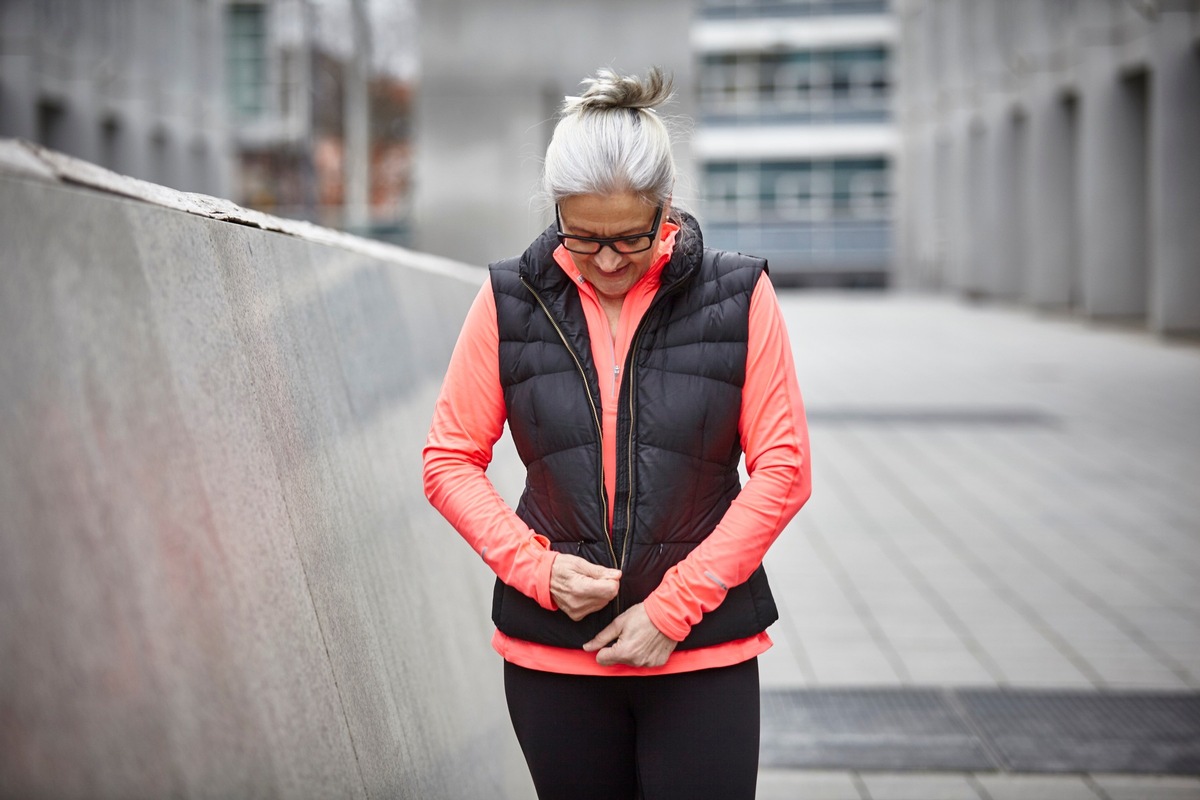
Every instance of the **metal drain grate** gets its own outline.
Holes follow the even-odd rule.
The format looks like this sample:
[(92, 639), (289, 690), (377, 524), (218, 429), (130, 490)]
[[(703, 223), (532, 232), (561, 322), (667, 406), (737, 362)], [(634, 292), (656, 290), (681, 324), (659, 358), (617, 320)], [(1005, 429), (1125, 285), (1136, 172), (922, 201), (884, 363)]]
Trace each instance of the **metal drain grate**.
[(989, 692), (976, 690), (959, 693), (964, 708), (999, 753), (1007, 770), (1016, 771), (1062, 772), (1095, 771), (1200, 775), (1200, 694), (1122, 693), (1118, 694)]
[(1168, 693), (1069, 692), (966, 689), (826, 689), (763, 692), (761, 762), (768, 767), (853, 770), (992, 771), (1052, 773), (1107, 772), (1200, 775), (1200, 693)]
[(939, 690), (823, 690), (763, 693), (761, 761), (766, 766), (844, 769), (985, 771), (995, 769), (980, 741)]

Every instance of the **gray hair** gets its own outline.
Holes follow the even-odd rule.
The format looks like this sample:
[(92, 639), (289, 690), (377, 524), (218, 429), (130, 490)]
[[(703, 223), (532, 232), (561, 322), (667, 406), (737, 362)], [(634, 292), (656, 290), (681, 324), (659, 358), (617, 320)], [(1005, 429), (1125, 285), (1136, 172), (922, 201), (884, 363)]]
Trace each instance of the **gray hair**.
[(542, 180), (544, 193), (555, 203), (569, 196), (592, 194), (605, 195), (632, 192), (654, 206), (664, 203), (673, 193), (676, 171), (668, 129), (655, 109), (672, 98), (673, 81), (659, 67), (652, 67), (644, 79), (636, 76), (621, 76), (606, 67), (598, 70), (595, 77), (582, 81), (587, 87), (582, 96), (566, 98), (545, 157)]

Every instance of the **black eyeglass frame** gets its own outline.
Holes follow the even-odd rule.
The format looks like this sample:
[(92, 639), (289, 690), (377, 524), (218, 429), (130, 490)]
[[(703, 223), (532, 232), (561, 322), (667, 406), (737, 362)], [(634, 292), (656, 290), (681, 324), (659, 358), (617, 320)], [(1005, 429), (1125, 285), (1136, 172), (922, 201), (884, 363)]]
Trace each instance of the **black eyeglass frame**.
[[(652, 227), (649, 231), (615, 237), (590, 237), (573, 235), (564, 233), (562, 229), (561, 213), (558, 203), (555, 207), (558, 240), (568, 251), (584, 255), (596, 255), (606, 246), (619, 255), (630, 255), (644, 252), (652, 247), (659, 231), (665, 204), (660, 204), (657, 208)], [(630, 241), (643, 237), (647, 239), (647, 245), (634, 250), (621, 250), (616, 247), (617, 242)], [(596, 245), (595, 250), (581, 251), (572, 249), (567, 240), (573, 240), (592, 243)]]

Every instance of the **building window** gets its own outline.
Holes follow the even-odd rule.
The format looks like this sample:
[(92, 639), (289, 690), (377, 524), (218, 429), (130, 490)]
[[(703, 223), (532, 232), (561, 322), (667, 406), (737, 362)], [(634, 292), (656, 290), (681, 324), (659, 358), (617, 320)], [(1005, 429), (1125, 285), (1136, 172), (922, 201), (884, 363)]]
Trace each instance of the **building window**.
[(889, 5), (888, 0), (701, 0), (701, 12), (704, 16), (713, 18), (750, 17), (818, 16), (887, 13)]
[(122, 130), (119, 121), (113, 117), (108, 117), (101, 123), (101, 165), (115, 172), (124, 172), (122, 142)]
[(703, 57), (700, 67), (700, 106), (705, 116), (736, 118), (740, 121), (757, 123), (773, 117), (782, 121), (813, 122), (884, 121), (888, 113), (890, 83), (888, 51), (882, 46), (833, 50), (776, 52), (747, 52), (708, 54)]
[(266, 7), (256, 3), (234, 3), (227, 7), (226, 41), (228, 94), (234, 116), (245, 119), (260, 117), (266, 112), (267, 67), (266, 22)]
[(705, 202), (703, 206), (706, 244), (719, 249), (750, 253), (770, 259), (777, 275), (810, 273), (883, 274), (890, 256), (890, 215), (889, 166), (886, 157), (711, 163), (704, 167)]
[(37, 108), (37, 142), (50, 149), (65, 152), (70, 152), (69, 143), (67, 137), (66, 112), (62, 105), (56, 102), (42, 101)]
[(889, 216), (890, 198), (888, 161), (883, 158), (843, 159), (766, 162), (714, 162), (704, 166), (705, 207), (708, 218), (716, 222), (733, 222), (745, 224), (840, 220), (880, 219)]

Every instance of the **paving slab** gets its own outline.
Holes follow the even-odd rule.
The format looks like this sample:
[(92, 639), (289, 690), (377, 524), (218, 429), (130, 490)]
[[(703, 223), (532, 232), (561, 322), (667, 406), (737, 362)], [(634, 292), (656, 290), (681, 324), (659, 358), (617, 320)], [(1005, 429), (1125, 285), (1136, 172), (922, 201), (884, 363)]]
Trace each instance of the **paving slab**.
[[(813, 434), (814, 496), (766, 559), (783, 615), (790, 619), (788, 648), (763, 656), (775, 686), (969, 686), (1200, 690), (1200, 469), (1200, 346), (1071, 318), (1042, 316), (1023, 309), (973, 305), (942, 296), (780, 292)], [(926, 634), (937, 646), (919, 645)]]
[(974, 776), (990, 800), (1103, 800), (1103, 796), (1094, 791), (1092, 782), (1078, 775), (1059, 775), (1049, 776), (994, 773), (990, 774), (985, 773)]
[(1108, 800), (1200, 800), (1200, 779), (1172, 777), (1133, 778), (1125, 775), (1096, 775), (1091, 778)]
[(980, 800), (981, 796), (976, 789), (975, 776), (962, 774), (892, 774), (863, 773), (860, 778), (866, 790), (865, 794), (872, 800)]
[(859, 790), (860, 781), (855, 774), (844, 772), (809, 771), (764, 769), (759, 772), (757, 800), (864, 800)]

